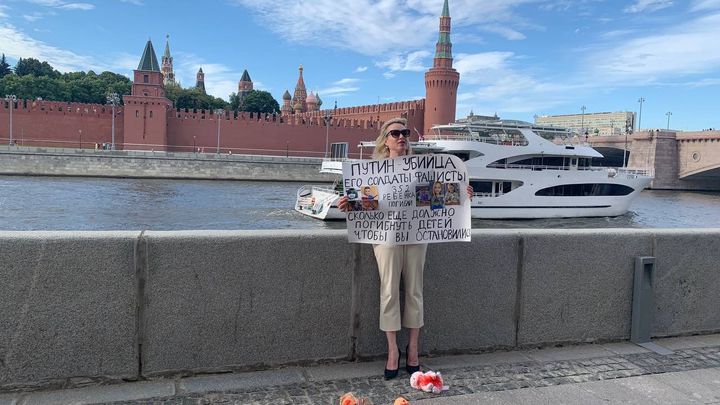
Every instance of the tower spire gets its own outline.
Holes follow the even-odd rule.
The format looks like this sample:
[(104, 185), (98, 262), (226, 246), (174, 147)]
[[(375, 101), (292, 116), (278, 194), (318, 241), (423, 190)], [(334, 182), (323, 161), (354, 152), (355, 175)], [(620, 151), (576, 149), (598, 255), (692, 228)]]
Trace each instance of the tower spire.
[(449, 9), (448, 0), (445, 0), (440, 18), (438, 39), (432, 68), (425, 73), (426, 94), (423, 130), (426, 134), (431, 133), (432, 126), (440, 124), (447, 124), (455, 121), (457, 94), (457, 90), (459, 83), (459, 73), (453, 68), (452, 45), (450, 40), (451, 28), (451, 20)]
[(141, 60), (138, 66), (137, 70), (144, 71), (155, 71), (160, 72), (160, 68), (158, 64), (157, 59), (151, 40), (149, 39), (146, 44)]
[(170, 52), (169, 41), (169, 33), (166, 37), (166, 43), (164, 53), (162, 57), (162, 66), (163, 82), (166, 86), (169, 85), (176, 85), (174, 73), (173, 68), (173, 59)]
[(433, 67), (435, 68), (439, 67), (452, 68), (452, 44), (450, 39), (451, 25), (451, 18), (449, 12), (448, 0), (445, 0), (441, 17), (440, 18), (439, 37), (437, 41)]
[(301, 64), (299, 67), (299, 77), (295, 89), (293, 96), (293, 107), (297, 113), (298, 105), (301, 113), (307, 111), (307, 107), (306, 103), (307, 97), (307, 93), (306, 88), (303, 77), (303, 67)]

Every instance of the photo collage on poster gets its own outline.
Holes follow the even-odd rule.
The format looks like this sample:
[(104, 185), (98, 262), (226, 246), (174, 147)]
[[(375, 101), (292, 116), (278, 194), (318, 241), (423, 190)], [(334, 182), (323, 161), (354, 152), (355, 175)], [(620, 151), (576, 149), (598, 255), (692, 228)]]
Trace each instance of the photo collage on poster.
[(377, 186), (364, 186), (359, 189), (350, 188), (346, 191), (349, 201), (349, 211), (374, 211), (378, 209), (379, 205), (378, 191)]
[[(440, 209), (447, 206), (460, 205), (459, 183), (445, 183), (438, 181), (415, 186), (415, 205), (418, 207), (428, 206), (432, 209)], [(349, 199), (350, 211), (375, 211), (379, 208), (377, 186), (364, 186), (358, 189), (350, 188), (345, 192)]]
[(431, 183), (418, 185), (416, 187), (416, 206), (420, 207), (424, 206), (428, 206), (432, 209), (440, 209), (446, 206), (460, 205), (460, 198), (459, 189), (460, 187), (458, 183), (445, 183), (438, 181), (436, 181)]

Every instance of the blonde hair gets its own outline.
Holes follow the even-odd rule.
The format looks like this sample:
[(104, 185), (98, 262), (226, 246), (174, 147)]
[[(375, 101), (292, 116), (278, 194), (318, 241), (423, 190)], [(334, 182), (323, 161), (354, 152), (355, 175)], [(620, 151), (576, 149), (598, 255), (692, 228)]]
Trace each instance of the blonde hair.
[[(385, 144), (385, 140), (387, 136), (388, 127), (393, 124), (401, 124), (407, 128), (407, 119), (400, 117), (395, 117), (397, 118), (392, 118), (383, 123), (380, 129), (380, 133), (375, 142), (375, 146), (374, 151), (372, 157), (374, 159), (384, 159), (389, 157), (389, 150)], [(412, 151), (409, 138), (406, 143), (407, 149), (407, 155), (412, 154)]]

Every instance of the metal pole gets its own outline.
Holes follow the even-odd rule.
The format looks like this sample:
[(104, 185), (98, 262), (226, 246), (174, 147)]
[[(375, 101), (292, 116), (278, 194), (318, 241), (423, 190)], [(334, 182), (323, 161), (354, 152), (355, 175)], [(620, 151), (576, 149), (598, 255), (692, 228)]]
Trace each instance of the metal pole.
[(667, 119), (667, 129), (669, 132), (670, 117), (672, 114), (673, 113), (669, 111), (666, 113)]
[(220, 154), (220, 118), (224, 111), (223, 109), (217, 109), (216, 111), (215, 109), (216, 118), (218, 122), (217, 129), (217, 143), (216, 154)]
[(641, 129), (641, 124), (642, 108), (643, 102), (646, 100), (642, 97), (641, 96), (638, 100), (638, 101), (640, 105), (639, 109), (638, 122), (638, 131), (642, 130)]
[(10, 103), (10, 107), (9, 126), (10, 126), (9, 131), (9, 145), (12, 146), (13, 142), (13, 133), (12, 118), (14, 106), (14, 100), (15, 99), (11, 98)]
[(626, 167), (626, 163), (627, 145), (627, 129), (625, 132), (625, 140), (623, 152), (623, 167)]
[(8, 101), (10, 109), (9, 118), (9, 145), (12, 146), (13, 142), (13, 129), (12, 118), (14, 107), (14, 105), (17, 99), (16, 95), (12, 94), (8, 94), (5, 96), (5, 100)]
[(112, 122), (111, 141), (111, 150), (115, 150), (115, 105), (113, 102), (112, 107)]
[(325, 114), (324, 119), (326, 126), (326, 137), (325, 150), (325, 154), (324, 156), (327, 160), (328, 156), (329, 134), (329, 124), (332, 118), (332, 116), (329, 112), (329, 110), (327, 110)]
[(581, 119), (581, 133), (583, 133), (585, 132), (584, 123), (584, 114), (586, 110), (586, 106), (584, 104), (581, 108), (582, 112)]
[(111, 142), (111, 150), (115, 150), (115, 107), (119, 101), (119, 97), (117, 93), (111, 93), (107, 95), (107, 102), (111, 103), (112, 109), (112, 121)]

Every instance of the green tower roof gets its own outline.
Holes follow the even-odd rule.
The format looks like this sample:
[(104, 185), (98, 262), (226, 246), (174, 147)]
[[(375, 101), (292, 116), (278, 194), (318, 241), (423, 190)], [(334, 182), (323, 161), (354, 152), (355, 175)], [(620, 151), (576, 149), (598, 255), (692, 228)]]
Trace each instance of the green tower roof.
[(450, 17), (448, 2), (448, 0), (445, 0), (442, 13), (442, 17)]
[(137, 70), (144, 71), (155, 71), (160, 72), (160, 69), (153, 46), (150, 40), (148, 40), (145, 48), (139, 65), (138, 66)]
[(165, 58), (169, 58), (171, 57), (169, 45), (169, 35), (167, 35), (166, 38), (166, 44), (164, 53), (163, 57)]

